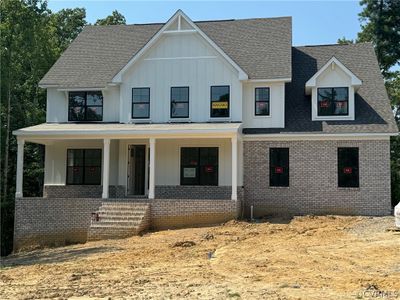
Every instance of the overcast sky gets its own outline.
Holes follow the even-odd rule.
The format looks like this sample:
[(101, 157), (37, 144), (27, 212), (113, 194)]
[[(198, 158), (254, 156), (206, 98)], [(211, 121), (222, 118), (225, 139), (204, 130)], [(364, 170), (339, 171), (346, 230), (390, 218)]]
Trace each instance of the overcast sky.
[(360, 24), (358, 15), (361, 10), (358, 1), (343, 0), (339, 1), (221, 1), (170, 1), (166, 0), (162, 2), (156, 1), (135, 1), (131, 0), (119, 1), (71, 1), (49, 0), (49, 7), (53, 12), (65, 8), (86, 7), (87, 21), (93, 23), (99, 18), (103, 18), (116, 9), (126, 17), (127, 24), (161, 22), (166, 22), (176, 10), (181, 9), (193, 20), (235, 19), (267, 17), (293, 16), (293, 45), (335, 44), (337, 39), (344, 36), (350, 39), (354, 39), (360, 29)]

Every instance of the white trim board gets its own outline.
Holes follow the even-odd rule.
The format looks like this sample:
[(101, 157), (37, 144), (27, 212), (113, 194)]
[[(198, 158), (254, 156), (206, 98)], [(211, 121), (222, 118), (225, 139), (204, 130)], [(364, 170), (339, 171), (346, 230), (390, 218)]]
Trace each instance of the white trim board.
[(390, 138), (390, 136), (397, 136), (399, 133), (350, 133), (346, 134), (251, 134), (243, 135), (243, 141), (279, 141), (312, 140), (320, 141), (327, 140), (386, 140)]

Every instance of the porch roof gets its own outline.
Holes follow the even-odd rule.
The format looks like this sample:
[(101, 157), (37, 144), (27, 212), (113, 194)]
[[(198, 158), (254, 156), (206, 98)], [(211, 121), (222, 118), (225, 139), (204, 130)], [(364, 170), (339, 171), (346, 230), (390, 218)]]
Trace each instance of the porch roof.
[(174, 123), (152, 124), (130, 124), (108, 123), (44, 123), (39, 125), (24, 128), (13, 131), (14, 135), (28, 140), (39, 139), (79, 139), (80, 137), (86, 139), (96, 139), (107, 138), (116, 139), (139, 138), (170, 138), (179, 137), (183, 138), (200, 137), (231, 137), (237, 135), (240, 131), (242, 123)]

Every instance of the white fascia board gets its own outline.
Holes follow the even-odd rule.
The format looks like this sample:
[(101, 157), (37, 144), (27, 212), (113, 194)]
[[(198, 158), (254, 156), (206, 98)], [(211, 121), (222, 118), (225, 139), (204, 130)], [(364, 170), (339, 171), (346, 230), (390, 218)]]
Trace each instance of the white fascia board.
[(316, 79), (328, 68), (334, 64), (333, 66), (337, 66), (342, 69), (342, 71), (346, 73), (351, 79), (351, 85), (356, 87), (362, 85), (362, 81), (352, 72), (334, 56), (322, 67), (307, 81), (305, 86), (308, 91), (312, 88), (316, 86)]
[[(122, 76), (135, 62), (139, 60), (148, 49), (155, 44), (155, 43), (161, 36), (165, 31), (177, 18), (182, 17), (214, 48), (219, 53), (239, 72), (239, 80), (248, 80), (248, 75), (217, 45), (196, 25), (191, 21), (189, 17), (184, 14), (182, 10), (178, 10), (148, 42), (143, 48), (139, 50), (137, 54), (133, 56), (127, 64), (113, 77), (112, 82), (114, 83), (118, 83), (122, 82)], [(183, 30), (184, 33), (189, 30)]]
[(107, 89), (106, 85), (104, 88), (104, 86), (102, 87), (93, 87), (77, 88), (57, 88), (57, 91), (92, 91), (101, 90), (105, 90)]
[(292, 81), (292, 78), (275, 78), (271, 79), (249, 79), (244, 82), (255, 83), (268, 83), (279, 82), (283, 82), (287, 83)]
[(306, 140), (385, 140), (393, 136), (399, 135), (399, 133), (344, 133), (340, 134), (249, 134), (243, 135), (243, 141), (283, 141)]
[(38, 86), (41, 88), (45, 89), (50, 88), (56, 88), (60, 86), (57, 84), (39, 84)]

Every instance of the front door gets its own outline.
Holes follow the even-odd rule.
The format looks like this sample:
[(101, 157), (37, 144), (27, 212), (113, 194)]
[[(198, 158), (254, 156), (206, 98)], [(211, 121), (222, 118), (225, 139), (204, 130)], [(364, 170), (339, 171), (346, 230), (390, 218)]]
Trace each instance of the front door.
[(146, 173), (145, 175), (146, 165), (146, 145), (130, 145), (129, 148), (128, 174), (128, 194), (133, 195), (145, 195), (145, 181)]

